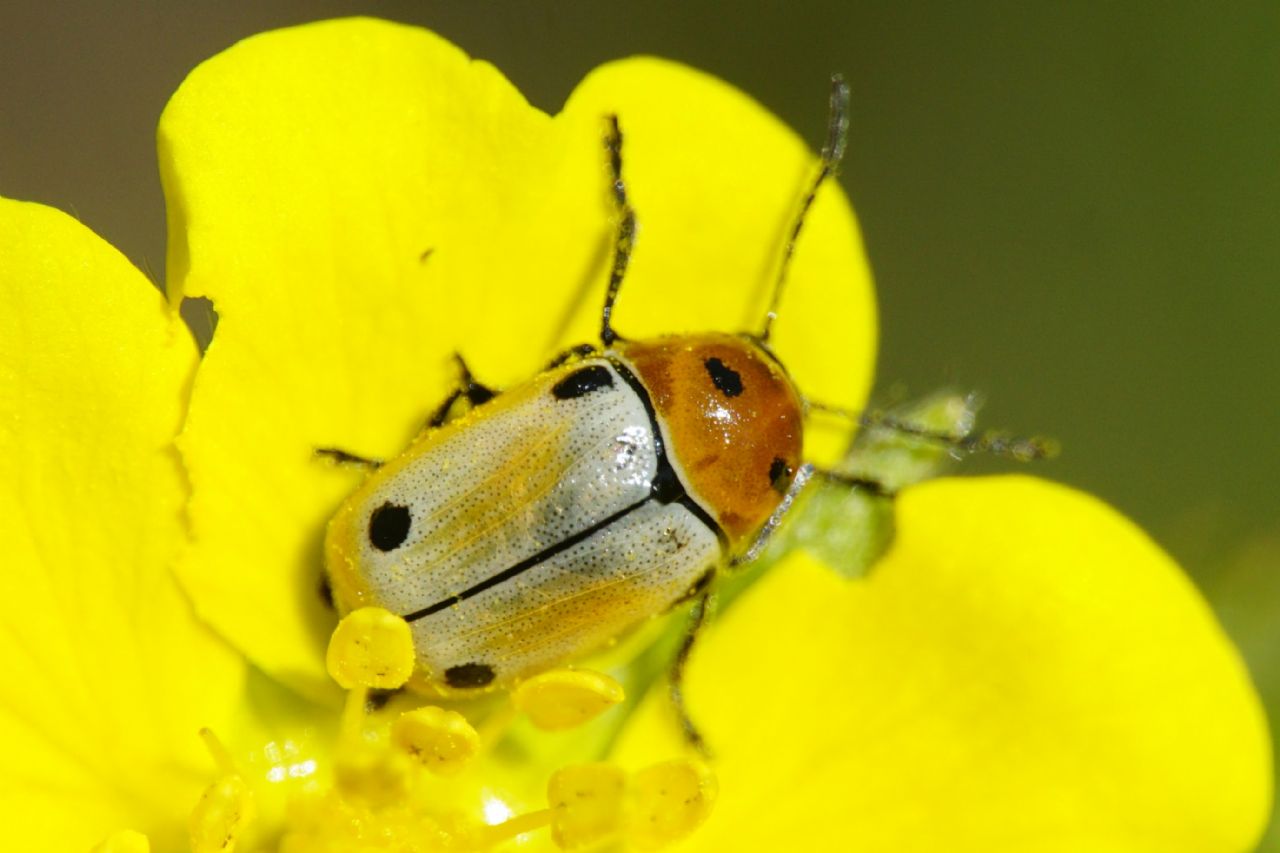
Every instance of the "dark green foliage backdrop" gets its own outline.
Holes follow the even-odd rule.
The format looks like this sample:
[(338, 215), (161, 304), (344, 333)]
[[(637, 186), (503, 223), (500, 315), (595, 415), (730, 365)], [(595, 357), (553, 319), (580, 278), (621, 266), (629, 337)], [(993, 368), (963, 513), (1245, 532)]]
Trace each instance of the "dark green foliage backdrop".
[(1055, 435), (1067, 450), (1041, 472), (1106, 497), (1149, 529), (1193, 573), (1244, 650), (1274, 710), (1280, 703), (1280, 456), (1276, 445), (1280, 360), (1274, 341), (1280, 310), (1280, 4), (1104, 3), (595, 3), (266, 2), (249, 5), (45, 3), (18, 0), (0, 10), (0, 191), (70, 209), (158, 278), (163, 260), (163, 206), (153, 156), (153, 125), (167, 98), (193, 64), (254, 31), (323, 17), (362, 13), (427, 25), (500, 67), (539, 106), (554, 111), (582, 73), (603, 60), (641, 52), (664, 55), (710, 70), (748, 91), (816, 142), (822, 135), (826, 77), (843, 70), (854, 90), (852, 141), (843, 180), (862, 217), (882, 308), (881, 395), (944, 386), (980, 389), (989, 399), (985, 423)]

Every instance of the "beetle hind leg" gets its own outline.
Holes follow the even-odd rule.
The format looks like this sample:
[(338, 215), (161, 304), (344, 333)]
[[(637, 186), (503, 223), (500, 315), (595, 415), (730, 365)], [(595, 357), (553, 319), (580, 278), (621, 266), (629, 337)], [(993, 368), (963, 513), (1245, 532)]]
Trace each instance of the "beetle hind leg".
[(707, 624), (712, 601), (712, 592), (706, 591), (699, 596), (691, 609), (685, 635), (669, 670), (669, 689), (670, 700), (685, 740), (703, 758), (710, 758), (710, 751), (703, 736), (688, 711), (684, 695), (684, 672), (689, 657), (697, 641)]

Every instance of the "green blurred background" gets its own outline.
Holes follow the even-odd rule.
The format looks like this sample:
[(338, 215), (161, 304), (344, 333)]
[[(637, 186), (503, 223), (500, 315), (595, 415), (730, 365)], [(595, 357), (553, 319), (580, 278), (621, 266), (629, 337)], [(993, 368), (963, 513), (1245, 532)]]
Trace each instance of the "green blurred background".
[[(537, 106), (554, 111), (585, 71), (605, 60), (637, 53), (663, 54), (710, 71), (748, 91), (817, 145), (823, 136), (827, 76), (841, 70), (853, 88), (851, 144), (842, 179), (861, 217), (878, 287), (882, 322), (881, 397), (948, 387), (980, 390), (988, 400), (983, 423), (1057, 436), (1066, 452), (1039, 472), (1103, 496), (1145, 526), (1189, 569), (1244, 652), (1273, 713), (1280, 709), (1280, 489), (1277, 323), (1280, 319), (1280, 3), (953, 3), (459, 2), (56, 3), (10, 0), (0, 10), (0, 195), (42, 201), (74, 212), (157, 280), (163, 275), (164, 212), (153, 152), (154, 124), (169, 95), (193, 65), (243, 37), (265, 29), (326, 17), (366, 13), (428, 26), (502, 69)], [(1280, 850), (1275, 823), (1264, 849)]]

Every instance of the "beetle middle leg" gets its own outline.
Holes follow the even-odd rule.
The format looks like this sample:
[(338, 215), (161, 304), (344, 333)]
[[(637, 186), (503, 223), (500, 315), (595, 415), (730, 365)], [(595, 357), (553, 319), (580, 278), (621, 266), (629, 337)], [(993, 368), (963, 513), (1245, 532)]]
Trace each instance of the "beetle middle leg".
[[(453, 356), (460, 370), (460, 382), (433, 411), (425, 426), (427, 430), (441, 426), (449, 420), (453, 408), (459, 400), (465, 398), (471, 408), (487, 402), (497, 395), (497, 391), (476, 381), (461, 354), (455, 352)], [(314, 450), (314, 456), (329, 459), (339, 464), (358, 466), (373, 471), (384, 465), (384, 460), (359, 455), (338, 447), (321, 447)]]
[(497, 394), (496, 390), (475, 381), (474, 376), (460, 353), (454, 352), (453, 357), (460, 371), (460, 383), (436, 408), (426, 424), (427, 429), (438, 428), (450, 420), (450, 413), (458, 400), (465, 398), (469, 406), (473, 408), (493, 399)]
[(339, 448), (331, 447), (322, 447), (313, 449), (314, 456), (329, 459), (339, 464), (363, 467), (369, 470), (375, 470), (384, 464), (383, 460), (361, 456)]
[(670, 699), (686, 742), (704, 757), (711, 757), (705, 740), (688, 712), (684, 696), (684, 672), (689, 657), (699, 637), (707, 624), (713, 592), (707, 591), (700, 595), (691, 609), (685, 635), (670, 668), (669, 675)]
[(572, 360), (595, 354), (598, 350), (594, 344), (579, 344), (567, 348), (560, 352), (550, 360), (545, 369), (550, 370), (560, 366)]

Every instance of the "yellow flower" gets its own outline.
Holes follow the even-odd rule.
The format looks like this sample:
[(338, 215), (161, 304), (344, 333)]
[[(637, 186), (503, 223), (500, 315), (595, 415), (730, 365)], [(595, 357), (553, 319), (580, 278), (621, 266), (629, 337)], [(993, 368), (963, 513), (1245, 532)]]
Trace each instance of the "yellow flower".
[[(209, 296), (221, 320), (204, 359), (143, 277), (77, 222), (40, 206), (0, 203), (0, 527), (8, 549), (0, 578), (4, 827), (12, 849), (83, 849), (121, 829), (143, 832), (158, 851), (184, 847), (187, 815), (216, 776), (215, 804), (240, 803), (236, 778), (257, 795), (262, 845), (335, 816), (304, 797), (284, 812), (267, 788), (299, 794), (324, 774), (341, 694), (324, 673), (325, 644), (335, 622), (317, 594), (323, 524), (359, 476), (312, 458), (320, 445), (386, 458), (403, 446), (453, 381), (449, 355), (460, 350), (482, 381), (503, 387), (529, 376), (560, 346), (593, 339), (611, 235), (601, 117), (617, 112), (626, 135), (625, 170), (642, 231), (615, 321), (628, 336), (757, 326), (812, 156), (803, 142), (726, 84), (660, 60), (627, 60), (595, 70), (554, 118), (532, 109), (497, 71), (422, 30), (356, 19), (255, 36), (198, 68), (175, 95), (160, 124), (161, 170), (170, 207), (169, 300)], [(1259, 705), (1236, 654), (1189, 583), (1151, 541), (1104, 505), (1062, 487), (1023, 477), (937, 481), (909, 489), (896, 502), (896, 539), (868, 579), (846, 581), (799, 550), (781, 561), (715, 624), (689, 666), (687, 696), (715, 751), (719, 801), (687, 849), (1246, 851), (1271, 804), (1270, 752)], [(777, 350), (807, 394), (856, 409), (867, 397), (875, 335), (870, 281), (850, 210), (836, 187), (825, 187), (809, 218), (775, 334)], [(540, 808), (549, 770), (601, 743), (579, 734), (534, 735), (522, 729), (458, 778), (429, 783), (429, 795), (382, 792), (436, 829), (456, 819), (476, 826)], [(628, 716), (608, 757), (614, 768), (652, 765), (683, 751), (660, 689)], [(198, 729), (210, 727), (231, 749), (220, 768), (202, 751)], [(815, 424), (810, 455), (832, 459), (840, 435)]]

